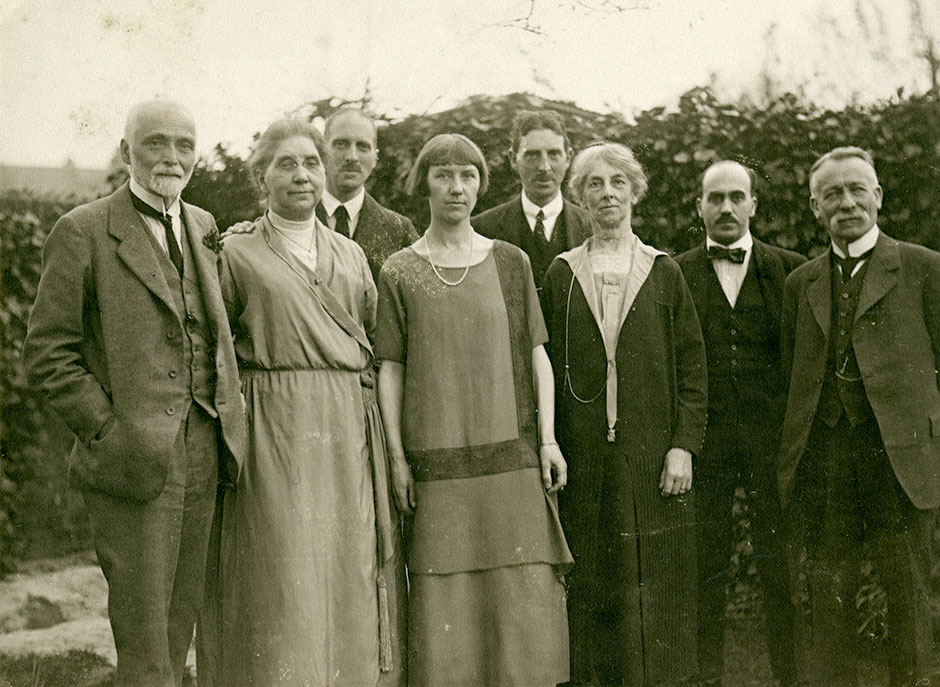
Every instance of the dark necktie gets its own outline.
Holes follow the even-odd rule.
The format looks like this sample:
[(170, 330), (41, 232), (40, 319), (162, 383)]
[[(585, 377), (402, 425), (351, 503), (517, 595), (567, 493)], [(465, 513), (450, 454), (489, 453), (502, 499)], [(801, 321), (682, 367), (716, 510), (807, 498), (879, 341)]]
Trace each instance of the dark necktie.
[(349, 238), (350, 237), (349, 222), (349, 217), (348, 212), (344, 205), (339, 205), (335, 211), (333, 216), (335, 220), (335, 231)]
[(545, 217), (545, 213), (540, 209), (537, 214), (533, 232), (538, 243), (549, 243), (546, 234), (544, 222)]
[(856, 257), (841, 257), (833, 253), (837, 265), (839, 265), (842, 277), (844, 283), (852, 278), (852, 274), (858, 264), (869, 258), (873, 250), (873, 248)]
[(323, 224), (329, 227), (328, 215), (322, 203), (317, 203), (315, 210), (315, 214), (318, 220)]
[(743, 264), (745, 257), (745, 250), (739, 247), (731, 249), (720, 245), (712, 245), (707, 248), (706, 256), (710, 260), (725, 260), (735, 264)]
[(157, 219), (164, 227), (168, 253), (170, 260), (180, 275), (182, 275), (184, 270), (182, 254), (173, 229), (171, 215), (160, 212), (132, 193), (131, 194), (132, 204), (139, 213)]

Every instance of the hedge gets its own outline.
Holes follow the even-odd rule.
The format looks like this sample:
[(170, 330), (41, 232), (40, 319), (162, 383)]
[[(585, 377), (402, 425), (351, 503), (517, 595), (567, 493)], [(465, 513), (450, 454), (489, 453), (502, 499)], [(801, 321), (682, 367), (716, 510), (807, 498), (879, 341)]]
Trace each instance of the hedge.
[[(477, 212), (501, 203), (519, 191), (518, 178), (509, 165), (509, 131), (513, 114), (522, 109), (552, 108), (561, 113), (575, 149), (599, 139), (616, 140), (632, 147), (650, 179), (649, 193), (634, 211), (634, 230), (647, 242), (675, 254), (703, 240), (704, 232), (694, 211), (701, 172), (715, 159), (735, 159), (750, 165), (757, 174), (758, 211), (751, 228), (762, 239), (813, 256), (826, 248), (826, 235), (809, 210), (807, 172), (816, 156), (838, 145), (856, 144), (872, 151), (885, 196), (878, 224), (890, 235), (940, 250), (940, 100), (930, 94), (834, 111), (820, 109), (792, 95), (782, 95), (767, 107), (720, 102), (707, 87), (684, 93), (675, 109), (654, 108), (627, 119), (621, 115), (590, 112), (570, 103), (544, 100), (528, 94), (472, 97), (454, 109), (430, 115), (415, 115), (392, 121), (378, 112), (380, 159), (370, 181), (370, 191), (381, 203), (413, 218), (419, 229), (427, 225), (427, 207), (404, 194), (403, 181), (422, 144), (435, 133), (461, 132), (479, 144), (491, 168), (491, 190), (479, 200)], [(26, 194), (8, 194), (0, 198), (0, 264), (3, 275), (2, 307), (3, 347), (0, 369), (2, 382), (0, 491), (3, 505), (0, 509), (0, 574), (18, 557), (61, 553), (88, 545), (88, 536), (76, 497), (64, 487), (64, 443), (68, 433), (43, 411), (25, 383), (20, 356), (26, 321), (38, 279), (40, 246), (55, 220), (79, 199), (35, 198)], [(243, 158), (218, 145), (213, 154), (200, 161), (183, 198), (213, 212), (221, 228), (258, 215), (261, 209)], [(862, 595), (866, 634), (878, 634), (882, 610), (876, 586), (870, 580)], [(313, 120), (325, 117), (345, 102), (329, 99), (303, 105), (295, 113)], [(740, 588), (754, 571), (742, 563), (738, 575)], [(742, 529), (736, 554), (743, 561), (748, 549)]]

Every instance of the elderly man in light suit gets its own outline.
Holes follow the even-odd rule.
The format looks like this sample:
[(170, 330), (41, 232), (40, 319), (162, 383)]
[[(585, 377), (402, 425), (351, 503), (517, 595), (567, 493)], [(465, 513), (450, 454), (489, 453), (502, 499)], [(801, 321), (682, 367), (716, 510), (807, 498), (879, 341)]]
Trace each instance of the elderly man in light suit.
[(781, 330), (781, 351), (790, 388), (778, 461), (778, 484), (782, 504), (805, 521), (812, 613), (814, 685), (832, 687), (856, 685), (855, 630), (858, 621), (854, 614), (861, 550), (866, 543), (887, 596), (890, 684), (894, 687), (921, 684), (938, 667), (928, 596), (932, 529), (940, 498), (940, 255), (922, 247), (891, 239), (876, 225), (883, 198), (871, 156), (860, 148), (842, 147), (821, 156), (810, 170), (811, 207), (832, 238), (829, 250), (794, 271), (786, 281)]
[(218, 234), (212, 215), (179, 199), (195, 163), (195, 128), (191, 115), (174, 101), (156, 100), (136, 105), (129, 113), (120, 151), (130, 170), (130, 181), (109, 196), (76, 208), (58, 220), (44, 247), (41, 278), (24, 350), (30, 381), (77, 436), (69, 467), (85, 497), (98, 558), (109, 585), (109, 615), (118, 658), (115, 686), (179, 687), (203, 592), (207, 547), (221, 465), (233, 480), (244, 448), (246, 431), (233, 345), (218, 283)]

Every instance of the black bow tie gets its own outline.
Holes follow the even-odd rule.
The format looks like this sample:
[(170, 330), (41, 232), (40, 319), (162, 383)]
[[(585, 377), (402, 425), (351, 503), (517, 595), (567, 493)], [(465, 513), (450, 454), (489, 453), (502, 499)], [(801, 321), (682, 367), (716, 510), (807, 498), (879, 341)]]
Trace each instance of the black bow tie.
[(735, 264), (743, 264), (745, 257), (745, 249), (739, 247), (730, 249), (724, 246), (718, 245), (712, 245), (707, 248), (706, 255), (709, 260), (726, 260)]

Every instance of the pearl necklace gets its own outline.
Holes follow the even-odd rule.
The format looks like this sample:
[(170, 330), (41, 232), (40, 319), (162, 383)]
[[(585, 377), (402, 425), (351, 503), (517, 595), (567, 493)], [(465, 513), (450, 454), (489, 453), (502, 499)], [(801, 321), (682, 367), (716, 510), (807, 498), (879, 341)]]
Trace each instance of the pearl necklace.
[(452, 287), (457, 286), (463, 282), (469, 272), (469, 268), (471, 264), (473, 255), (473, 236), (470, 237), (470, 249), (467, 264), (461, 277), (456, 282), (451, 282), (445, 279), (438, 270), (433, 261), (431, 254), (431, 248), (428, 234), (425, 234), (425, 238), (428, 255), (428, 260), (436, 277), (444, 284)]

